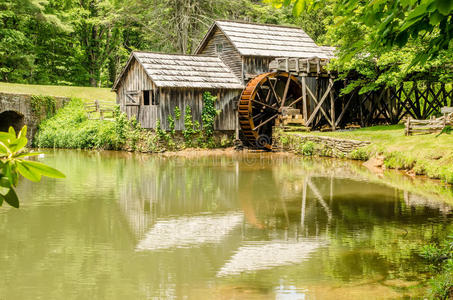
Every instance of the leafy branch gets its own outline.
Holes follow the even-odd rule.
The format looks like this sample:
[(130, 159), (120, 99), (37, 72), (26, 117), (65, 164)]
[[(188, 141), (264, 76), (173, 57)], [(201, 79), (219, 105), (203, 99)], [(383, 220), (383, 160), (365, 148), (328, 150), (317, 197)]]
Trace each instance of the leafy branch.
[(25, 148), (28, 142), (26, 136), (27, 128), (25, 125), (17, 135), (13, 127), (10, 127), (8, 132), (0, 132), (0, 205), (1, 207), (4, 201), (13, 207), (18, 208), (19, 206), (19, 200), (15, 189), (20, 175), (34, 182), (39, 182), (42, 176), (57, 178), (63, 178), (66, 176), (59, 171), (42, 163), (25, 159), (31, 156), (42, 154), (37, 152), (26, 152)]

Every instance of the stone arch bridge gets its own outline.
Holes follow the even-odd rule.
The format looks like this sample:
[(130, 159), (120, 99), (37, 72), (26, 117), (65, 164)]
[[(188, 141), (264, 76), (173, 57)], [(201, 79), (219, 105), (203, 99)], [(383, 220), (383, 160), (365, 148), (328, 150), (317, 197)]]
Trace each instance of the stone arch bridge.
[[(32, 95), (4, 93), (0, 93), (0, 131), (7, 131), (11, 125), (17, 132), (26, 124), (28, 128), (27, 137), (30, 143), (37, 130), (39, 124), (46, 116), (46, 112), (42, 109), (39, 111), (35, 111), (32, 106)], [(55, 99), (56, 108), (63, 106), (70, 99), (63, 97), (54, 97)]]

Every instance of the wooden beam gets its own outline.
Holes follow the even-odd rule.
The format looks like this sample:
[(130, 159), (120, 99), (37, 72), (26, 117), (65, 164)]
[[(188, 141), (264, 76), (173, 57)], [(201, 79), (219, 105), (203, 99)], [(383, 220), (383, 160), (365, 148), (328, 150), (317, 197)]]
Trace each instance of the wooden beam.
[(253, 99), (252, 102), (256, 103), (263, 106), (267, 107), (276, 111), (278, 111), (278, 109), (272, 106), (267, 104)]
[(307, 105), (306, 85), (306, 77), (304, 76), (302, 76), (302, 90), (303, 108), (303, 116), (304, 120), (307, 120), (308, 116)]
[[(334, 131), (336, 130), (335, 121), (335, 105), (334, 92), (333, 88), (332, 89), (331, 87), (330, 93), (330, 97), (331, 113), (331, 118), (332, 122), (331, 123), (333, 132)], [(333, 87), (333, 79), (331, 78), (329, 78), (329, 85), (331, 85)]]
[(335, 126), (338, 126), (342, 119), (349, 106), (352, 101), (354, 94), (357, 91), (353, 91), (351, 94), (351, 95), (347, 103), (343, 109), (335, 123)]
[(282, 102), (280, 98), (276, 92), (275, 90), (275, 86), (273, 85), (271, 80), (269, 78), (268, 80), (269, 84), (272, 91), (274, 95), (275, 96), (278, 103), (281, 104), (281, 102)]
[(252, 130), (256, 130), (258, 129), (267, 123), (274, 119), (279, 115), (277, 114), (273, 116), (272, 117), (265, 121), (260, 123), (259, 125), (254, 127)]
[(292, 75), (288, 74), (288, 79), (285, 86), (284, 93), (282, 99), (282, 101), (280, 107), (283, 107), (285, 103), (286, 99), (290, 84), (291, 80), (291, 76)]
[[(332, 119), (330, 119), (325, 111), (322, 107), (322, 105), (320, 108), (321, 112), (332, 127), (334, 126), (333, 123)], [(313, 94), (311, 90), (307, 85), (306, 88), (309, 93), (309, 94), (312, 98), (316, 105), (317, 103), (318, 105), (318, 100), (316, 98)]]
[(329, 85), (326, 91), (319, 102), (318, 103), (313, 112), (309, 118), (306, 124), (306, 126), (309, 126), (313, 120), (321, 106), (322, 105), (329, 94), (330, 91), (332, 87), (329, 83)]

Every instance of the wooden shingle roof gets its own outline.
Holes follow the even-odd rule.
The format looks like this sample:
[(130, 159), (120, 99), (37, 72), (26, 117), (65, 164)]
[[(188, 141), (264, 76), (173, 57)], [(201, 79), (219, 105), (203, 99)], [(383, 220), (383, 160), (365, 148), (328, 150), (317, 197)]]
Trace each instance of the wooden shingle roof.
[(314, 58), (313, 57), (328, 59), (328, 56), (302, 29), (294, 27), (263, 24), (257, 24), (234, 21), (216, 21), (211, 27), (207, 34), (198, 47), (195, 53), (200, 53), (201, 49), (205, 46), (209, 37), (217, 28), (221, 30), (242, 56), (280, 57)]
[(117, 86), (125, 71), (127, 70), (131, 60), (135, 58), (145, 70), (147, 74), (157, 87), (190, 88), (219, 89), (243, 89), (242, 83), (222, 61), (217, 57), (166, 54), (147, 52), (135, 51), (131, 53), (131, 58), (113, 86), (113, 90), (116, 90)]

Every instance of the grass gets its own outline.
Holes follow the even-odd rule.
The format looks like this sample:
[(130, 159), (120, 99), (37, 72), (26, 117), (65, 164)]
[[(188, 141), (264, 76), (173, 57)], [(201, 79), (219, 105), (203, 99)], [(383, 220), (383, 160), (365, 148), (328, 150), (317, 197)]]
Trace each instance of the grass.
[(384, 155), (384, 163), (386, 167), (391, 168), (409, 170), (419, 175), (426, 175), (431, 178), (440, 179), (453, 184), (453, 134), (443, 134), (437, 137), (433, 134), (406, 136), (404, 134), (404, 125), (393, 125), (389, 126), (376, 126), (350, 131), (322, 132), (296, 132), (299, 134), (325, 136), (348, 139), (352, 139), (369, 141), (373, 144), (364, 148), (369, 156)]
[(23, 94), (37, 95), (52, 96), (57, 96), (82, 99), (87, 100), (97, 100), (110, 101), (114, 102), (116, 98), (116, 94), (108, 88), (79, 87), (73, 86), (64, 86), (42, 85), (36, 85), (20, 84), (8, 83), (0, 82), (0, 92)]

